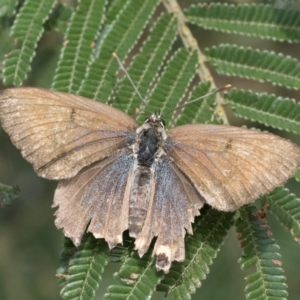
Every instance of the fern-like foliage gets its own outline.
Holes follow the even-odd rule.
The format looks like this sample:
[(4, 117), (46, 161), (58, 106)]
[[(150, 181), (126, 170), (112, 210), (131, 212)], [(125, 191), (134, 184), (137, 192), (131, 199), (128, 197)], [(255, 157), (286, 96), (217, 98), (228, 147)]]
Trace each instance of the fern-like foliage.
[(155, 257), (151, 257), (152, 246), (150, 250), (141, 259), (136, 252), (133, 252), (130, 257), (125, 260), (119, 272), (113, 275), (118, 284), (111, 285), (108, 289), (108, 293), (104, 295), (104, 299), (108, 299), (112, 300), (117, 299), (138, 299), (140, 300), (147, 299), (151, 296), (154, 291), (156, 286), (161, 280), (163, 276), (163, 272), (157, 272), (155, 266)]
[[(59, 3), (51, 13), (56, 0), (26, 0), (17, 13), (12, 27), (10, 40), (6, 43), (0, 33), (1, 46), (0, 54), (10, 51), (13, 41), (17, 42), (14, 50), (8, 54), (4, 62), (3, 77), (5, 84), (20, 85), (29, 72), (36, 46), (44, 29), (60, 31), (64, 39), (52, 86), (53, 89), (78, 94), (107, 103), (128, 113), (140, 122), (145, 119), (144, 112), (153, 113), (159, 109), (165, 120), (167, 127), (192, 123), (221, 123), (218, 111), (222, 102), (222, 95), (213, 96), (183, 107), (183, 103), (200, 97), (216, 86), (209, 71), (204, 65), (211, 63), (219, 73), (268, 82), (296, 90), (300, 88), (300, 65), (298, 60), (279, 53), (231, 44), (215, 44), (206, 50), (203, 56), (202, 42), (197, 46), (184, 22), (188, 21), (202, 28), (272, 40), (292, 43), (300, 41), (300, 12), (296, 10), (264, 4), (247, 4), (207, 3), (188, 7), (184, 15), (176, 0), (128, 0), (78, 1), (78, 5), (71, 7)], [(185, 240), (186, 258), (183, 263), (173, 262), (169, 275), (155, 271), (155, 258), (151, 254), (151, 249), (141, 259), (134, 250), (134, 240), (124, 234), (123, 244), (109, 250), (105, 242), (86, 233), (78, 249), (69, 239), (65, 239), (61, 259), (61, 266), (57, 271), (63, 299), (93, 300), (101, 279), (101, 275), (107, 263), (119, 262), (122, 266), (114, 276), (115, 283), (108, 287), (104, 299), (149, 299), (155, 290), (161, 291), (176, 299), (189, 299), (209, 273), (209, 269), (233, 222), (234, 213), (225, 213), (203, 208), (193, 227), (194, 235), (187, 235)], [(271, 232), (262, 213), (252, 206), (241, 209), (241, 216), (237, 222), (239, 237), (243, 249), (242, 268), (247, 269), (255, 265), (257, 269), (247, 279), (246, 298), (251, 299), (286, 299), (287, 293), (277, 244), (271, 237)], [(298, 134), (300, 130), (299, 105), (292, 99), (264, 93), (260, 94), (242, 90), (232, 89), (226, 96), (226, 102), (238, 116)], [(279, 188), (257, 202), (275, 215), (282, 225), (290, 231), (296, 241), (300, 239), (299, 200), (285, 188)], [(146, 108), (112, 56), (113, 52), (117, 53), (147, 104)], [(5, 5), (0, 6), (0, 13), (10, 17), (5, 26), (9, 28), (15, 10), (16, 0), (5, 0)], [(15, 198), (17, 190), (0, 186), (0, 200), (5, 203)], [(205, 74), (207, 81), (200, 84), (197, 74)], [(179, 105), (179, 110), (171, 111)], [(300, 172), (295, 176), (300, 180)]]
[(65, 285), (66, 281), (69, 276), (68, 269), (69, 269), (70, 261), (77, 251), (77, 249), (69, 238), (65, 237), (64, 236), (63, 248), (60, 253), (60, 266), (57, 270), (56, 275), (58, 278), (58, 285), (63, 286)]
[(207, 29), (211, 29), (230, 33), (234, 33), (279, 41), (298, 42), (300, 41), (300, 11), (292, 8), (280, 8), (267, 4), (242, 4), (236, 5), (225, 3), (202, 3), (198, 5), (192, 5), (185, 12), (190, 23), (196, 24)]
[(21, 85), (30, 70), (30, 64), (35, 54), (35, 50), (37, 43), (43, 32), (43, 24), (52, 10), (56, 2), (55, 0), (26, 0), (16, 20), (15, 21), (11, 31), (11, 35), (16, 41), (18, 48), (9, 53), (4, 61), (3, 78), (6, 85), (13, 84), (17, 86)]
[(281, 256), (279, 253), (279, 247), (271, 236), (272, 235), (266, 220), (264, 211), (259, 211), (253, 204), (240, 209), (241, 216), (236, 223), (238, 235), (243, 252), (242, 258), (240, 260), (241, 268), (245, 270), (255, 266), (257, 270), (246, 277), (247, 285), (245, 290), (247, 299), (251, 300), (258, 299), (287, 299), (287, 288), (286, 281), (282, 267)]
[(20, 191), (19, 187), (17, 186), (9, 186), (2, 184), (0, 184), (0, 205), (3, 206), (7, 206), (11, 204), (12, 202), (13, 201), (18, 198), (18, 194)]
[(292, 195), (287, 188), (279, 187), (271, 193), (261, 198), (261, 204), (274, 214), (281, 224), (285, 229), (290, 231), (296, 241), (299, 242), (300, 240), (300, 199), (293, 194)]
[[(128, 72), (130, 72), (132, 79), (140, 93), (145, 99), (152, 84), (158, 76), (160, 68), (161, 68), (166, 57), (171, 48), (176, 36), (174, 29), (176, 20), (169, 15), (163, 13), (151, 29), (151, 34), (143, 45), (139, 54), (135, 56), (130, 67), (128, 68)], [(136, 93), (128, 79), (123, 77), (124, 80), (121, 82), (115, 98), (113, 101), (112, 105), (134, 116), (135, 109), (141, 107), (142, 111), (145, 108), (141, 106), (141, 100)]]
[(220, 74), (224, 74), (262, 81), (270, 82), (274, 85), (283, 86), (294, 89), (300, 89), (300, 65), (299, 61), (291, 57), (264, 50), (265, 51), (255, 50), (249, 47), (247, 48), (237, 46), (235, 45), (223, 44), (218, 46), (207, 49), (205, 52), (211, 62)]
[(124, 8), (124, 1), (122, 0), (114, 0), (116, 1), (111, 1), (109, 6), (107, 10), (106, 16), (107, 22), (105, 23), (108, 28), (107, 30), (105, 29), (103, 33), (102, 31), (102, 37), (104, 36), (108, 29), (108, 31), (109, 31), (113, 22)]
[(255, 93), (248, 91), (233, 89), (225, 95), (226, 103), (233, 109), (235, 114), (238, 116), (260, 122), (266, 125), (300, 134), (300, 105), (295, 100), (276, 96), (272, 94), (262, 93)]
[[(176, 126), (191, 123), (195, 124), (198, 123), (203, 124), (207, 123), (211, 123), (220, 124), (221, 122), (215, 115), (216, 100), (214, 95), (203, 99), (199, 102), (195, 102), (183, 107), (183, 110), (177, 118), (175, 124)], [(190, 93), (188, 101), (192, 101), (206, 94), (210, 91), (210, 83), (205, 82), (200, 84)]]
[(67, 274), (63, 289), (61, 291), (61, 295), (63, 299), (77, 299), (88, 300), (93, 298), (98, 287), (102, 272), (109, 259), (107, 244), (101, 239), (97, 240), (90, 234), (86, 234), (82, 239), (82, 241), (75, 254), (69, 259)]
[[(150, 111), (153, 111), (159, 107), (161, 115), (169, 112), (177, 106), (183, 98), (187, 89), (196, 73), (197, 57), (196, 52), (188, 51), (184, 49), (180, 49), (174, 54), (172, 58), (167, 65), (161, 76), (151, 92), (150, 93), (150, 98), (147, 106)], [(169, 114), (164, 116), (164, 120), (167, 126), (168, 125), (173, 115)]]
[(85, 77), (87, 67), (92, 57), (94, 42), (96, 39), (102, 24), (104, 18), (104, 14), (106, 6), (106, 1), (99, 1), (95, 0), (93, 1), (81, 1), (72, 16), (69, 26), (65, 35), (65, 43), (57, 69), (53, 84), (53, 89), (73, 93), (77, 93), (83, 78)]
[(1, 1), (0, 10), (0, 18), (4, 16), (8, 16), (12, 15), (15, 9), (16, 3), (17, 5), (17, 0), (3, 0)]
[(174, 299), (190, 299), (190, 294), (195, 292), (196, 288), (200, 287), (201, 281), (205, 279), (209, 271), (209, 266), (217, 255), (217, 253), (228, 231), (232, 225), (234, 213), (228, 213), (220, 212), (209, 208), (209, 211), (198, 221), (194, 224), (193, 228), (194, 234), (186, 236), (186, 260), (182, 263), (174, 262), (169, 273), (165, 277), (157, 289), (172, 295)]
[[(65, 33), (67, 32), (67, 28), (69, 28), (69, 23), (73, 15), (74, 10), (73, 7), (68, 6), (64, 3), (59, 3), (61, 4), (56, 5), (49, 17), (45, 23), (44, 27), (49, 31), (53, 30), (58, 32)], [(65, 41), (65, 44), (67, 44), (67, 41)]]
[(82, 83), (79, 92), (81, 95), (96, 99), (103, 102), (108, 102), (117, 80), (116, 75), (118, 68), (115, 60), (112, 56), (113, 52), (117, 53), (120, 58), (124, 59), (128, 53), (136, 43), (154, 10), (158, 4), (158, 0), (153, 1), (135, 0), (126, 1), (123, 8), (114, 21), (111, 28), (101, 43), (101, 47), (95, 59), (88, 70), (85, 80)]

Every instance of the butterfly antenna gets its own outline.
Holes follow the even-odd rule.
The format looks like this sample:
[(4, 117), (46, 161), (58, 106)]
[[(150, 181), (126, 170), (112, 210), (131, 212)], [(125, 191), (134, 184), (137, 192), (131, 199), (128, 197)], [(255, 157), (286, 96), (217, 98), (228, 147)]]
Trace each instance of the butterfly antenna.
[(138, 95), (142, 102), (145, 107), (146, 110), (151, 114), (151, 113), (147, 108), (146, 102), (145, 101), (138, 90), (131, 78), (127, 71), (123, 65), (120, 59), (117, 55), (118, 54), (114, 53), (112, 54), (114, 58), (115, 58), (123, 72), (124, 72), (126, 76), (129, 80), (134, 89)]
[(180, 105), (168, 112), (163, 115), (164, 116), (168, 114), (173, 112), (174, 111), (187, 105), (195, 102), (208, 97), (220, 92), (231, 87), (231, 84), (228, 84), (222, 87), (218, 88), (215, 90), (200, 97), (195, 99), (188, 102), (186, 102), (181, 105)]

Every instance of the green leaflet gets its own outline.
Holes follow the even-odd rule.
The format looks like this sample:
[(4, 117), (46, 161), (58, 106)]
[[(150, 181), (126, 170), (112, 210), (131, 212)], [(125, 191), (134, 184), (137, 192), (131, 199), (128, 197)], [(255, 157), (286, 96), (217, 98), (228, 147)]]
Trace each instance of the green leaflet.
[(300, 42), (300, 14), (299, 10), (290, 8), (279, 8), (274, 5), (264, 4), (239, 4), (237, 5), (225, 3), (202, 3), (198, 5), (192, 5), (185, 11), (189, 22), (203, 27), (208, 29), (250, 36), (255, 36), (260, 38), (281, 41), (296, 42)]
[(87, 67), (92, 57), (93, 49), (93, 44), (98, 34), (103, 22), (105, 9), (106, 5), (106, 1), (100, 1), (94, 0), (92, 1), (81, 1), (75, 11), (74, 11), (65, 36), (66, 45), (62, 49), (60, 60), (56, 69), (56, 72), (52, 86), (55, 90), (67, 92), (75, 94), (77, 93), (83, 78), (85, 77)]
[(41, 36), (44, 30), (42, 26), (49, 14), (52, 10), (56, 2), (55, 0), (26, 0), (26, 1), (15, 21), (11, 31), (11, 36), (16, 40), (18, 48), (12, 51), (6, 58), (4, 62), (3, 75), (4, 82), (6, 85), (13, 84), (16, 86), (20, 86), (27, 75), (31, 68), (30, 64), (35, 54), (35, 50), (37, 43)]
[(111, 1), (111, 2), (108, 8), (107, 13), (106, 15), (107, 19), (106, 23), (111, 25), (123, 8), (124, 6), (124, 0), (114, 0), (116, 1)]
[(219, 73), (233, 76), (270, 82), (274, 85), (283, 86), (293, 89), (300, 89), (300, 65), (299, 61), (291, 57), (264, 50), (262, 51), (256, 49), (240, 47), (235, 45), (223, 44), (205, 50), (205, 52), (208, 57), (210, 62), (214, 65)]
[(104, 299), (132, 299), (140, 300), (147, 299), (151, 296), (154, 291), (156, 286), (161, 280), (163, 276), (163, 272), (157, 272), (155, 266), (155, 259), (157, 258), (151, 256), (152, 248), (151, 246), (150, 251), (140, 258), (137, 252), (132, 252), (131, 256), (126, 259), (121, 267), (120, 271), (113, 275), (118, 284), (111, 285), (108, 289), (108, 293), (104, 295)]
[[(63, 299), (73, 299), (88, 300), (93, 299), (101, 278), (101, 274), (109, 260), (107, 243), (100, 239), (96, 240), (91, 234), (85, 234), (78, 249), (74, 255), (70, 255), (68, 266), (66, 278), (63, 289), (61, 291), (61, 295)], [(64, 269), (64, 274), (66, 274), (66, 270)]]
[(277, 97), (273, 94), (261, 93), (255, 93), (248, 91), (232, 89), (225, 96), (226, 102), (234, 111), (236, 115), (244, 118), (259, 122), (272, 127), (296, 133), (300, 133), (300, 105), (295, 100), (287, 98)]
[(271, 238), (271, 233), (264, 215), (264, 211), (260, 212), (254, 205), (250, 205), (240, 208), (241, 216), (236, 223), (238, 235), (243, 252), (241, 259), (239, 261), (243, 270), (256, 266), (256, 270), (252, 274), (247, 276), (246, 280), (248, 283), (245, 289), (247, 299), (252, 300), (257, 299), (261, 300), (274, 299), (287, 299), (287, 286), (285, 282), (286, 280), (281, 267), (281, 256), (279, 253), (279, 248), (274, 239)]
[(3, 0), (1, 1), (0, 10), (0, 19), (2, 16), (11, 15), (15, 12), (15, 7), (17, 3), (17, 0)]
[(290, 231), (294, 238), (297, 243), (300, 239), (300, 200), (293, 194), (287, 189), (282, 187), (277, 187), (274, 191), (267, 195), (262, 198), (262, 204), (266, 206), (276, 217), (284, 228)]
[(186, 258), (183, 263), (173, 262), (172, 266), (169, 272), (158, 286), (156, 290), (166, 292), (166, 294), (171, 294), (174, 299), (190, 299), (190, 294), (194, 292), (196, 288), (200, 287), (201, 281), (205, 279), (209, 271), (209, 267), (212, 263), (231, 226), (232, 226), (234, 213), (226, 213), (210, 209), (209, 209), (207, 213), (197, 221), (196, 220), (193, 227), (194, 235), (186, 235), (185, 241), (186, 247)]

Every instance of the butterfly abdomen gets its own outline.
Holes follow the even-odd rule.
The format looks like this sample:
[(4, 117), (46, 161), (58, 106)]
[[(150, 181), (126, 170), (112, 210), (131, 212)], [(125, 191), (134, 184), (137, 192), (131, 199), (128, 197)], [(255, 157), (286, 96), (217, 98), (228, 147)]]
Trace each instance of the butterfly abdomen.
[(143, 165), (138, 165), (138, 164), (134, 167), (133, 176), (133, 180), (130, 198), (129, 205), (129, 232), (131, 237), (136, 237), (142, 229), (146, 216), (151, 196), (151, 186), (153, 179), (153, 175), (150, 167)]
[(149, 124), (144, 125), (139, 132), (135, 146), (136, 161), (133, 170), (133, 178), (129, 206), (129, 232), (132, 237), (136, 237), (142, 230), (151, 199), (154, 195), (154, 188), (155, 184), (154, 180), (155, 166), (154, 161), (161, 146), (163, 138), (160, 131), (156, 127)]

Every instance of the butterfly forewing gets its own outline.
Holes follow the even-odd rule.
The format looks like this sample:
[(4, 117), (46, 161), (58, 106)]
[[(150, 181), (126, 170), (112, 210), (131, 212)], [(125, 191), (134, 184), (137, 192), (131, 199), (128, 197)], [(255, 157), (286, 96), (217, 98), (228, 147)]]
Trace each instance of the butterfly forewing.
[(13, 142), (27, 160), (32, 163), (38, 175), (51, 179), (61, 179), (73, 177), (84, 167), (98, 161), (124, 146), (134, 138), (134, 134), (137, 124), (130, 116), (116, 109), (101, 103), (75, 95), (36, 88), (18, 88), (14, 89), (7, 89), (0, 92), (0, 119), (3, 127), (10, 136)]
[(180, 169), (194, 184), (199, 192), (212, 207), (225, 211), (232, 211), (247, 203), (251, 202), (285, 182), (288, 178), (294, 174), (300, 163), (300, 148), (286, 140), (271, 134), (263, 132), (229, 126), (207, 125), (186, 125), (169, 129), (168, 134), (168, 139), (166, 143), (166, 151), (174, 160)]

